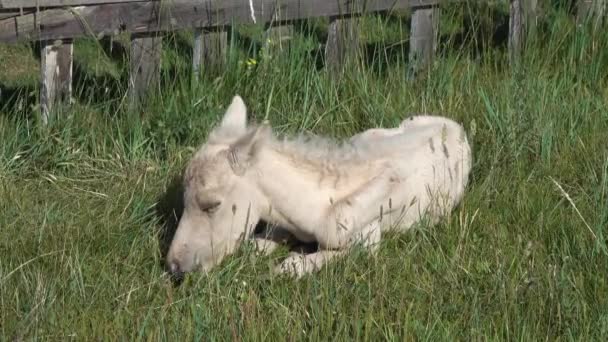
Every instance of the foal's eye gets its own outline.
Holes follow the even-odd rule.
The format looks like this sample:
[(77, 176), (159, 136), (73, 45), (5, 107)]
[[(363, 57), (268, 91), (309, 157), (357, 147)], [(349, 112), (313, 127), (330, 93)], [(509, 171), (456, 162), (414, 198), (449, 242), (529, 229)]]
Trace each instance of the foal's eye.
[(207, 213), (213, 213), (218, 210), (221, 203), (221, 201), (215, 201), (213, 202), (205, 203), (202, 205), (201, 206), (201, 210)]

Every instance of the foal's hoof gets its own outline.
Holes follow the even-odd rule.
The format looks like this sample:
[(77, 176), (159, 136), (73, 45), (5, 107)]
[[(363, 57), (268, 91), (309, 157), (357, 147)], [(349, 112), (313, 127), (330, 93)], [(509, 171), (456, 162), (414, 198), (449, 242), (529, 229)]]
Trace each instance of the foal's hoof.
[(308, 259), (305, 255), (296, 253), (291, 253), (288, 257), (275, 268), (275, 273), (278, 274), (288, 275), (297, 279), (316, 270), (316, 265)]
[(280, 246), (279, 245), (278, 243), (271, 240), (264, 239), (260, 238), (256, 238), (255, 240), (254, 238), (254, 245), (256, 252), (261, 254), (262, 255), (269, 255)]

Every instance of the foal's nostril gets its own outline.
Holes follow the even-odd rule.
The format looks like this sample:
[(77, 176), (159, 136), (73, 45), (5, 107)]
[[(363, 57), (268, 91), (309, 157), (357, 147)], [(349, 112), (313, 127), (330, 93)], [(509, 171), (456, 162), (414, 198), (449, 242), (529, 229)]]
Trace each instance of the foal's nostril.
[(179, 266), (180, 265), (175, 262), (171, 262), (169, 266), (169, 269), (171, 277), (174, 281), (182, 282), (180, 281), (183, 280), (183, 276), (184, 274), (181, 270)]

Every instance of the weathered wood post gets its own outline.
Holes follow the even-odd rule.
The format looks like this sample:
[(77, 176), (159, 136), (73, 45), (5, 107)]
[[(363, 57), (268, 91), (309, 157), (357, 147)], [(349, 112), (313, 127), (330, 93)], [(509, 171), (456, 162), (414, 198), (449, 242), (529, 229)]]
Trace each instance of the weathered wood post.
[(524, 44), (526, 38), (534, 34), (536, 30), (536, 22), (538, 14), (537, 9), (537, 0), (510, 0), (510, 7), (509, 30), (508, 46), (509, 50), (509, 60), (511, 65), (514, 65), (519, 62)]
[(206, 69), (209, 68), (213, 69), (218, 68), (224, 65), (226, 61), (228, 42), (228, 35), (225, 28), (211, 31), (199, 28), (194, 31), (193, 64), (193, 72), (196, 78), (198, 78), (200, 74), (201, 66)]
[(523, 0), (523, 11), (525, 31), (526, 36), (529, 37), (533, 36), (536, 34), (538, 15), (539, 17), (538, 8), (538, 0)]
[(602, 23), (605, 18), (606, 13), (608, 6), (608, 2), (605, 0), (596, 0), (596, 14), (598, 19), (596, 23), (596, 27), (599, 27)]
[(513, 65), (519, 61), (521, 51), (522, 41), (522, 9), (520, 0), (510, 0), (509, 34), (508, 40), (509, 60), (510, 64)]
[(429, 5), (431, 6), (416, 7), (412, 8), (409, 47), (409, 57), (408, 78), (411, 79), (422, 69), (432, 63), (436, 51), (437, 45), (439, 18), (440, 11), (438, 5)]
[(70, 101), (72, 94), (73, 45), (72, 41), (68, 39), (63, 40), (41, 41), (41, 82), (40, 93), (41, 121), (44, 125), (48, 124), (53, 107), (60, 101)]
[(327, 40), (325, 50), (325, 61), (327, 69), (333, 74), (341, 73), (345, 65), (353, 61), (357, 58), (359, 50), (359, 35), (357, 31), (357, 20), (354, 18), (341, 19), (337, 17), (331, 17), (329, 23)]
[(130, 53), (130, 64), (129, 87), (130, 109), (133, 109), (142, 104), (145, 99), (151, 90), (157, 90), (160, 78), (160, 62), (162, 43), (162, 37), (157, 34), (134, 34), (131, 36)]
[(577, 0), (577, 12), (576, 21), (578, 28), (588, 19), (594, 19), (594, 29), (600, 26), (603, 19), (607, 5), (606, 0)]
[(578, 0), (577, 3), (577, 13), (576, 20), (577, 26), (579, 26), (580, 27), (583, 22), (588, 18), (591, 11), (593, 2), (595, 0)]

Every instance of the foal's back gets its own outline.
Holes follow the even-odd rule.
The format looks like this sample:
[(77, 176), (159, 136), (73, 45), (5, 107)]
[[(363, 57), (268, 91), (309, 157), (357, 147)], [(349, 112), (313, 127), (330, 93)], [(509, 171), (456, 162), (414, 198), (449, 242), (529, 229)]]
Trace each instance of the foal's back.
[(451, 119), (439, 116), (419, 115), (403, 120), (398, 127), (390, 128), (376, 128), (367, 130), (352, 137), (349, 141), (363, 153), (373, 159), (382, 158), (389, 158), (403, 156), (409, 159), (415, 155), (423, 156), (428, 154), (429, 158), (437, 152), (443, 153), (445, 158), (449, 158), (450, 150), (462, 152), (469, 152), (467, 138), (463, 127)]

